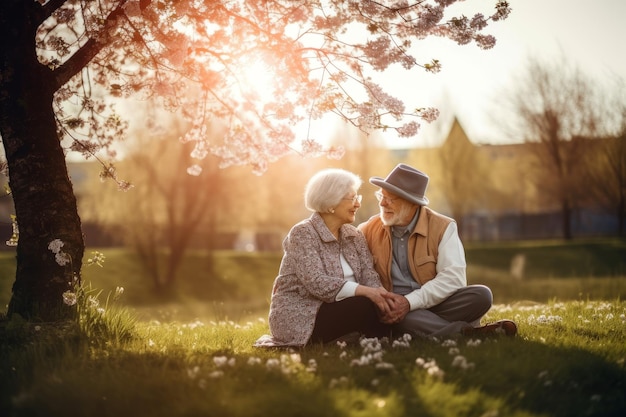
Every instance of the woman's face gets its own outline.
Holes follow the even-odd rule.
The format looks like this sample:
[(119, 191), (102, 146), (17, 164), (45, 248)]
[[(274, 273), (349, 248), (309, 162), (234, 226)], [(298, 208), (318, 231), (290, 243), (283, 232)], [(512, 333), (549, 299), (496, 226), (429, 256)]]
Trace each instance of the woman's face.
[(338, 218), (343, 224), (353, 223), (355, 220), (356, 213), (361, 206), (362, 195), (358, 195), (356, 191), (353, 191), (348, 194), (335, 206), (333, 215)]

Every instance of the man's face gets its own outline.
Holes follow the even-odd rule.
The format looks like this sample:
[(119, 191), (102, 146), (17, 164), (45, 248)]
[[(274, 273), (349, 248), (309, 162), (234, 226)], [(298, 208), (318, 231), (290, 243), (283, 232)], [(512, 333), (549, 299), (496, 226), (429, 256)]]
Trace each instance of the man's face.
[(375, 193), (379, 202), (381, 220), (385, 226), (405, 226), (409, 224), (419, 206), (385, 190), (382, 189)]

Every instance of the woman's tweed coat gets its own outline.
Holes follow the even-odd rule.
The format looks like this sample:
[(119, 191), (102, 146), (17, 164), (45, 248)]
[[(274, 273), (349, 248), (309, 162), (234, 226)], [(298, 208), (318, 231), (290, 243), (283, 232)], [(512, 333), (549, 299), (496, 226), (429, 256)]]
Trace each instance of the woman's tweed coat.
[(344, 254), (345, 259), (353, 270), (355, 279), (358, 283), (372, 287), (380, 287), (381, 283), (378, 275), (373, 266), (373, 261), (363, 234), (350, 224), (341, 225), (339, 242), (330, 232), (319, 213), (314, 213), (311, 217), (295, 225), (283, 241), (284, 253), (280, 267), (279, 274), (274, 283), (269, 315), (269, 324), (272, 335), (271, 345), (302, 346), (306, 344), (312, 333), (317, 312), (323, 302), (332, 303), (345, 282), (339, 254)]

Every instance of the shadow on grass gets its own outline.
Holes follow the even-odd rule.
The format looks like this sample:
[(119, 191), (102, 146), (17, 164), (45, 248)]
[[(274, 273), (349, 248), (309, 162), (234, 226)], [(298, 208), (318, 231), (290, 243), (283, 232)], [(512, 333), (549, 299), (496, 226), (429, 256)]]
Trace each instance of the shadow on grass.
[(468, 361), (475, 363), (471, 371), (458, 370), (447, 373), (447, 377), (452, 380), (460, 391), (478, 390), (488, 396), (501, 399), (510, 410), (525, 410), (533, 414), (568, 417), (573, 416), (626, 416), (626, 371), (623, 363), (619, 364), (583, 349), (567, 347), (556, 347), (536, 342), (517, 339), (518, 340), (500, 340), (488, 348), (488, 352), (481, 352), (481, 347), (466, 349)]
[[(10, 339), (3, 337), (0, 346), (0, 407), (6, 417), (33, 416), (168, 416), (362, 416), (371, 415), (437, 417), (442, 416), (623, 416), (626, 409), (626, 371), (623, 363), (612, 362), (598, 354), (578, 348), (549, 345), (521, 338), (485, 340), (475, 346), (467, 345), (467, 339), (459, 339), (454, 353), (440, 343), (414, 340), (408, 349), (385, 347), (384, 361), (393, 364), (393, 369), (380, 369), (373, 365), (353, 366), (350, 362), (366, 353), (359, 347), (316, 346), (298, 351), (299, 357), (295, 360), (286, 350), (244, 349), (225, 342), (203, 344), (201, 338), (192, 346), (181, 345), (151, 346), (149, 340), (140, 340), (131, 347), (113, 346), (96, 348), (87, 342), (74, 339), (69, 343), (57, 334), (42, 344), (28, 337)], [(444, 374), (441, 378), (430, 376), (424, 367), (416, 365), (416, 358), (435, 361)], [(457, 355), (463, 355), (471, 366), (464, 369), (453, 364)], [(214, 357), (233, 359), (233, 363), (220, 366), (215, 363)], [(314, 371), (306, 370), (311, 360), (315, 361)], [(251, 357), (259, 360), (251, 364)]]

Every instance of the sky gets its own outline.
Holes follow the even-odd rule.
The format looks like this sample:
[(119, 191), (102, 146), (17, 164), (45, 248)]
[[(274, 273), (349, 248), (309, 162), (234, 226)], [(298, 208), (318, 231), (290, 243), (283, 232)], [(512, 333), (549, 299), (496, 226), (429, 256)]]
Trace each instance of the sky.
[[(391, 92), (403, 98), (410, 108), (434, 105), (441, 110), (440, 124), (424, 128), (420, 134), (408, 142), (409, 146), (434, 146), (441, 137), (441, 132), (447, 133), (446, 123), (455, 115), (472, 141), (476, 143), (499, 143), (507, 140), (490, 119), (490, 113), (497, 112), (496, 99), (517, 76), (521, 75), (529, 56), (550, 60), (562, 57), (591, 76), (606, 77), (619, 76), (626, 80), (626, 26), (623, 21), (626, 17), (626, 0), (508, 0), (513, 11), (507, 20), (490, 24), (484, 32), (492, 34), (497, 38), (497, 45), (491, 50), (482, 50), (474, 45), (459, 46), (448, 40), (437, 40), (431, 45), (416, 44), (425, 51), (426, 59), (429, 51), (443, 63), (442, 71), (437, 74), (425, 74), (418, 71), (411, 74), (392, 74), (393, 79), (403, 80)], [(496, 0), (467, 0), (458, 6), (468, 18), (477, 12), (489, 15)], [(405, 139), (393, 139), (402, 145), (408, 145)]]

